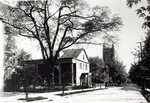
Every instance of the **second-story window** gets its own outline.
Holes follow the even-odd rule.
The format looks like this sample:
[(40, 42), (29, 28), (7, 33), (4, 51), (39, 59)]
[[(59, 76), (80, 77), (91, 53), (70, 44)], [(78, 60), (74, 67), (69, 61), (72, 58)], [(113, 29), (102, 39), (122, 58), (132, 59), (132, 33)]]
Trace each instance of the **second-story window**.
[(86, 71), (87, 69), (87, 63), (86, 65)]
[(82, 69), (82, 63), (80, 63), (80, 69)]

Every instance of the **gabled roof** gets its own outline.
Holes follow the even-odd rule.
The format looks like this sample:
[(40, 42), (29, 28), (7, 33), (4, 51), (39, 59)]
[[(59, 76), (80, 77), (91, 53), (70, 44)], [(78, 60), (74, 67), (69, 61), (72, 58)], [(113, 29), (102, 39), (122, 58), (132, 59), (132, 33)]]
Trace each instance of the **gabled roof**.
[[(62, 60), (65, 61), (63, 60), (67, 60), (70, 59), (68, 60), (75, 58), (73, 59), (77, 59), (81, 52), (84, 51), (85, 54), (88, 60), (88, 57), (84, 49), (82, 48), (78, 49), (69, 49), (61, 51), (64, 53), (59, 57), (58, 62)], [(44, 63), (43, 59), (39, 59), (35, 60), (31, 60), (23, 61), (24, 63), (31, 64), (43, 64)], [(88, 61), (89, 63), (89, 60)]]
[(77, 58), (79, 55), (84, 49), (80, 48), (82, 49), (71, 49), (65, 50), (64, 49), (63, 54), (60, 58)]

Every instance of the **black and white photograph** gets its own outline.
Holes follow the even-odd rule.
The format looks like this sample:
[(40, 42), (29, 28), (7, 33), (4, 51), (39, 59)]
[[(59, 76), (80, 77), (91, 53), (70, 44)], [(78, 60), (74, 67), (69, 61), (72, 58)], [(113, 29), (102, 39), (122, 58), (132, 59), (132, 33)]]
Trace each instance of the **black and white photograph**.
[(150, 103), (150, 0), (0, 0), (0, 103)]

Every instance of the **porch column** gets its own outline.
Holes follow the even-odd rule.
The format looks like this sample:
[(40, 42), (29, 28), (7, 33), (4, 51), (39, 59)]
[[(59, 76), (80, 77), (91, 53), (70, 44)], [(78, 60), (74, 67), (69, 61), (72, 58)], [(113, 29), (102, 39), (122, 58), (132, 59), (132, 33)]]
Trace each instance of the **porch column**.
[(72, 87), (74, 84), (74, 74), (73, 63), (71, 63), (71, 69), (72, 81)]
[(61, 68), (60, 64), (58, 65), (59, 71), (59, 84), (61, 87)]

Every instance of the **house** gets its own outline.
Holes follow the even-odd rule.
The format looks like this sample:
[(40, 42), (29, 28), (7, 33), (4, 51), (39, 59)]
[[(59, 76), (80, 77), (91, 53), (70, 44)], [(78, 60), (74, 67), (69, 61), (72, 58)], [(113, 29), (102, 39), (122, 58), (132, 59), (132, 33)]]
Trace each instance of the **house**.
[[(90, 64), (88, 58), (88, 57), (85, 50), (83, 49), (70, 49), (62, 51), (61, 50), (57, 63), (57, 65), (54, 70), (54, 81), (56, 85), (61, 85), (63, 84), (73, 86), (80, 86), (78, 85), (90, 86), (92, 85), (90, 69)], [(44, 65), (43, 60), (32, 60), (32, 62), (30, 61), (26, 61), (26, 63), (34, 64), (37, 69), (38, 73), (42, 75), (43, 73), (45, 76), (46, 72), (46, 69), (44, 68), (47, 68), (45, 64)]]

